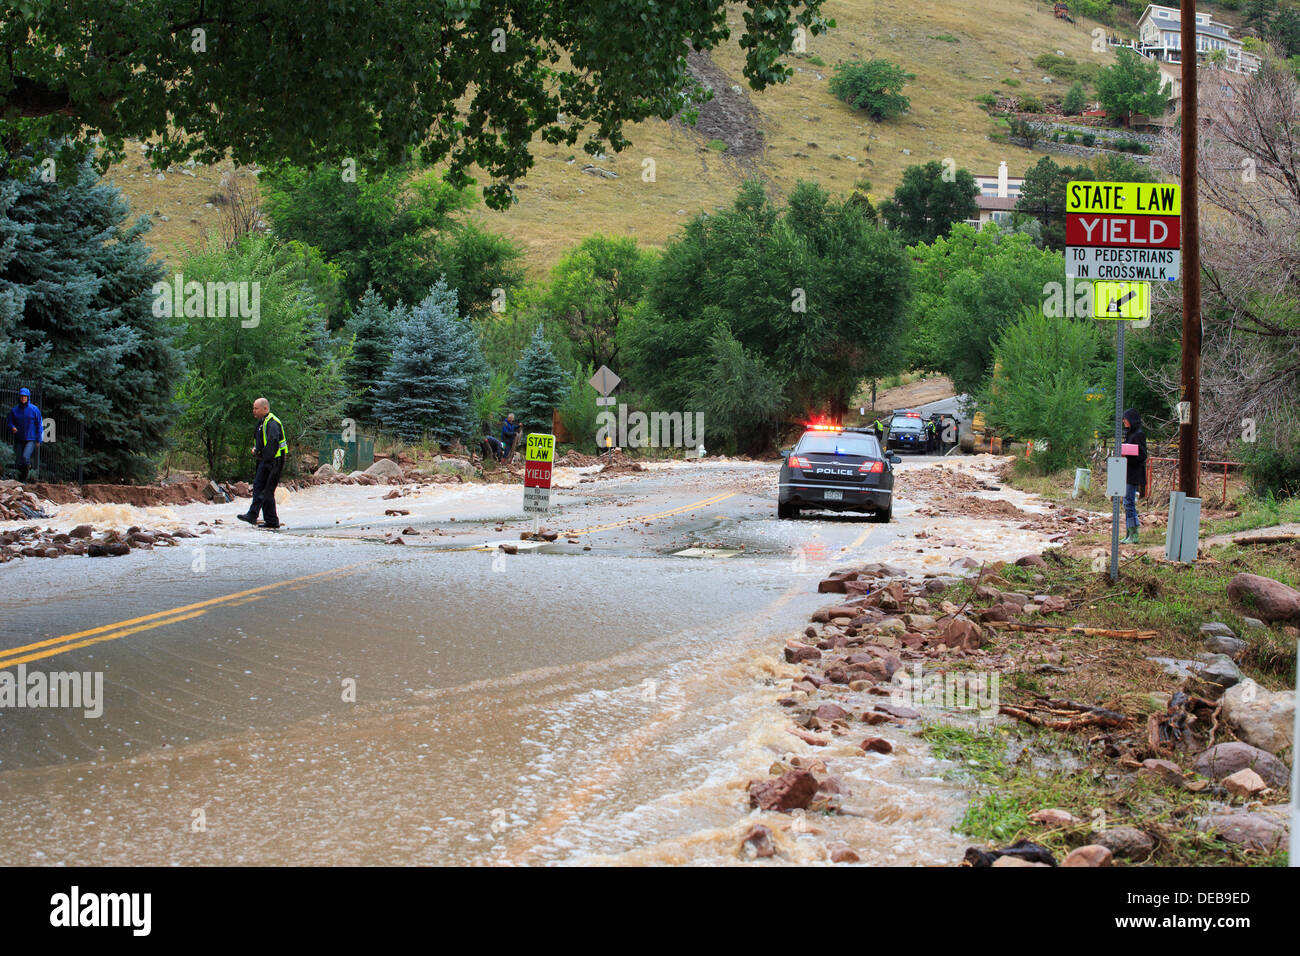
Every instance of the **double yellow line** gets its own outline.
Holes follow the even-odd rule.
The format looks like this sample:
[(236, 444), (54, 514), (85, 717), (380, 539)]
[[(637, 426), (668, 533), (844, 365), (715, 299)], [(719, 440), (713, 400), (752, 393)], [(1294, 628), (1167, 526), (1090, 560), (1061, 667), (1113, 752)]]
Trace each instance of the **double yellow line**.
[[(196, 618), (215, 608), (235, 606), (262, 599), (271, 592), (287, 588), (304, 587), (340, 576), (370, 562), (358, 562), (337, 568), (284, 580), (167, 610), (157, 612), (0, 651), (0, 669), (31, 662), (98, 643), (109, 641), (156, 628)], [(636, 516), (609, 524), (570, 532), (571, 537), (662, 518), (713, 505), (734, 496), (736, 491), (718, 494), (697, 502), (651, 514)]]
[(98, 643), (113, 640), (133, 634), (199, 617), (214, 608), (242, 604), (261, 599), (270, 592), (295, 585), (306, 586), (336, 577), (365, 563), (361, 562), (252, 588), (199, 602), (49, 639), (18, 647), (0, 651), (0, 669), (27, 663)]

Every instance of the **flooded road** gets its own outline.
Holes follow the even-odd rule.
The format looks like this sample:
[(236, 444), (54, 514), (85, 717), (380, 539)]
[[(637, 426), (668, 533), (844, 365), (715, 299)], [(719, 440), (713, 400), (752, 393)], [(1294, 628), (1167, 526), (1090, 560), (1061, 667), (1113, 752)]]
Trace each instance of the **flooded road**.
[[(56, 708), (0, 710), (0, 862), (10, 864), (732, 863), (751, 818), (745, 785), (783, 755), (808, 752), (775, 702), (796, 672), (780, 660), (781, 642), (826, 601), (815, 582), (839, 564), (883, 559), (915, 571), (944, 570), (954, 554), (920, 554), (909, 539), (920, 528), (963, 536), (966, 555), (1004, 557), (1042, 548), (1042, 537), (1005, 521), (965, 521), (913, 515), (924, 496), (900, 500), (888, 526), (826, 515), (781, 522), (774, 518), (775, 466), (730, 464), (667, 467), (558, 490), (548, 526), (563, 532), (556, 543), (510, 556), (493, 549), (525, 529), (518, 486), (457, 486), (443, 494), (381, 502), (382, 488), (349, 488), (351, 500), (294, 501), (281, 510), (290, 531), (276, 534), (225, 524), (190, 548), (138, 552), (110, 561), (79, 559), (10, 563), (0, 574), (0, 668), (103, 673), (103, 716)], [(824, 862), (826, 836), (849, 840), (867, 864), (936, 864), (958, 859), (964, 846), (951, 831), (966, 803), (919, 740), (894, 727), (894, 754), (861, 756), (846, 739), (818, 752), (854, 790), (844, 803), (848, 816), (773, 826), (785, 861)], [(380, 543), (400, 531), (403, 545)]]

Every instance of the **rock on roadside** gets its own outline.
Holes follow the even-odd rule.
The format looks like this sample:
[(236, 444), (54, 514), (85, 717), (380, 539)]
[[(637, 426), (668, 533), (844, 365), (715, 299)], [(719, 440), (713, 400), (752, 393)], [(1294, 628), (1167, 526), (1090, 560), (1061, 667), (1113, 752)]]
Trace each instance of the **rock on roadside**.
[(1194, 762), (1195, 771), (1218, 781), (1242, 769), (1251, 768), (1271, 787), (1282, 787), (1288, 784), (1290, 773), (1286, 765), (1271, 753), (1241, 741), (1233, 741), (1215, 745), (1199, 755)]
[(1275, 755), (1293, 747), (1295, 696), (1291, 691), (1266, 691), (1250, 679), (1246, 679), (1224, 693), (1222, 701), (1223, 714), (1239, 738), (1249, 744)]
[(1236, 602), (1253, 604), (1262, 619), (1271, 622), (1300, 618), (1300, 592), (1274, 579), (1254, 574), (1240, 573), (1233, 577), (1227, 587), (1228, 596)]

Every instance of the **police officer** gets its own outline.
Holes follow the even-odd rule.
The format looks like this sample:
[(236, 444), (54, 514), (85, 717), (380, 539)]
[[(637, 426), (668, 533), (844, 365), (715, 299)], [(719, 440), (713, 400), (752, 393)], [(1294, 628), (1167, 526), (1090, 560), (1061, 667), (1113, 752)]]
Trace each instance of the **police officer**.
[(253, 453), (258, 462), (252, 493), (252, 504), (248, 513), (236, 515), (238, 519), (256, 525), (260, 510), (267, 530), (280, 528), (274, 496), (287, 454), (287, 444), (282, 423), (269, 409), (267, 398), (257, 398), (253, 404), (253, 414), (260, 424), (255, 431)]
[(938, 433), (936, 420), (929, 418), (924, 425), (924, 431), (926, 438), (926, 451), (932, 453), (938, 451)]

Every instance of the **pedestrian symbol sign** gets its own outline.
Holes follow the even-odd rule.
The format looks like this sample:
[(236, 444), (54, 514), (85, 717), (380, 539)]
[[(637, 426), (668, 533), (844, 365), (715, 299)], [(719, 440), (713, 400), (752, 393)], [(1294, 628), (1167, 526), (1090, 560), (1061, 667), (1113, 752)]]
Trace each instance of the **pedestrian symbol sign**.
[(1135, 282), (1123, 281), (1117, 282), (1099, 281), (1094, 283), (1094, 317), (1098, 319), (1127, 320), (1147, 319), (1150, 315), (1150, 284), (1145, 282)]

